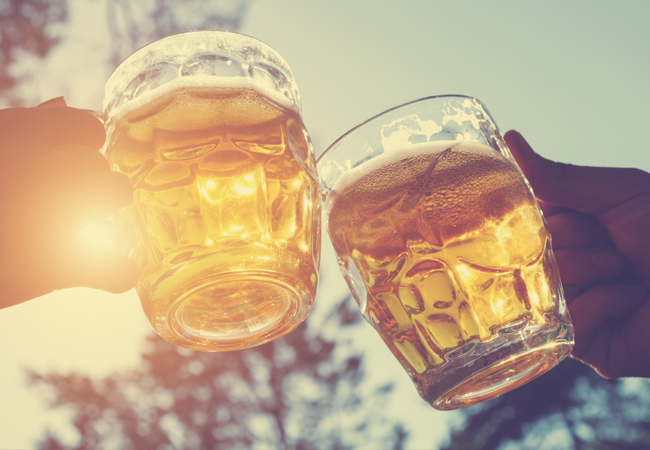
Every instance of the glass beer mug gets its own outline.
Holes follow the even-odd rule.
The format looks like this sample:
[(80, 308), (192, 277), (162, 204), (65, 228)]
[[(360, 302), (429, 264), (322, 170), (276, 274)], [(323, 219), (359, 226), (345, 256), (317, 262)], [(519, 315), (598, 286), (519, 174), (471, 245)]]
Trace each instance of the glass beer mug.
[(551, 246), (551, 237), (532, 192), (484, 105), (476, 99), (459, 96), (441, 96), (421, 99), (381, 113), (342, 136), (317, 160), (324, 200), (325, 224), (339, 258), (339, 264), (363, 314), (412, 378), (421, 396), (436, 409), (449, 410), (480, 403), (524, 384), (557, 365), (573, 348), (573, 332)]
[(221, 31), (196, 31), (163, 38), (135, 52), (116, 69), (106, 84), (103, 105), (108, 139), (104, 152), (112, 169), (128, 175), (134, 185), (134, 204), (116, 215), (120, 250), (135, 259), (142, 271), (136, 288), (152, 327), (170, 343), (196, 350), (213, 351), (236, 350), (258, 345), (288, 333), (304, 320), (312, 306), (317, 284), (320, 249), (320, 222), (319, 189), (311, 143), (300, 116), (300, 97), (290, 69), (282, 57), (265, 43), (240, 34)]

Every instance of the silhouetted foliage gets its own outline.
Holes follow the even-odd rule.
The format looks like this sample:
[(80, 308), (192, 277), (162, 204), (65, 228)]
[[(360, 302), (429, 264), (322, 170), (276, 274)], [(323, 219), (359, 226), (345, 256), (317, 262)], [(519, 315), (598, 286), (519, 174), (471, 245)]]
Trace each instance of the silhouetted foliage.
[[(108, 0), (106, 4), (106, 17), (109, 33), (105, 40), (109, 43), (109, 52), (106, 56), (107, 68), (111, 71), (127, 56), (138, 48), (152, 41), (177, 33), (198, 29), (219, 29), (237, 31), (241, 26), (246, 10), (252, 0), (144, 0), (140, 1), (120, 0)], [(2, 106), (21, 106), (26, 102), (33, 102), (33, 98), (25, 98), (30, 89), (20, 92), (15, 88), (33, 78), (32, 72), (39, 66), (38, 61), (46, 58), (63, 39), (60, 26), (68, 20), (69, 7), (68, 0), (0, 0), (0, 96)], [(19, 65), (30, 59), (36, 59), (36, 64)]]
[(489, 402), (463, 410), (465, 421), (462, 427), (452, 433), (450, 443), (441, 450), (551, 449), (604, 450), (648, 449), (650, 444), (650, 386), (646, 379), (607, 380), (600, 377), (593, 369), (572, 359), (568, 359), (551, 371), (523, 387)]
[(0, 0), (0, 94), (4, 103), (10, 106), (19, 106), (23, 100), (11, 90), (29, 75), (24, 73), (15, 73), (15, 64), (22, 58), (32, 57), (45, 58), (61, 39), (53, 31), (55, 26), (66, 21), (68, 17), (68, 9), (67, 0)]
[[(54, 393), (53, 405), (73, 412), (73, 424), (80, 437), (73, 449), (105, 448), (136, 449), (223, 449), (250, 448), (260, 444), (265, 448), (325, 449), (368, 448), (402, 448), (407, 435), (402, 427), (391, 422), (382, 407), (391, 391), (392, 386), (382, 386), (363, 399), (358, 391), (365, 378), (361, 368), (361, 355), (344, 342), (335, 343), (325, 339), (303, 324), (293, 332), (269, 344), (239, 352), (206, 353), (177, 348), (154, 336), (147, 338), (151, 348), (142, 354), (143, 365), (138, 369), (127, 373), (117, 373), (100, 380), (93, 380), (81, 374), (30, 374), (31, 383)], [(359, 318), (351, 322), (349, 311), (343, 325), (341, 312), (350, 307), (342, 306), (329, 315), (323, 326), (340, 329), (358, 325)], [(38, 447), (44, 450), (69, 448), (50, 432)], [(355, 304), (349, 298), (342, 305)]]
[(114, 0), (107, 3), (107, 17), (109, 28), (111, 47), (111, 64), (114, 68), (126, 57), (136, 49), (148, 43), (161, 38), (182, 32), (199, 29), (224, 30), (237, 31), (241, 27), (244, 15), (251, 0), (155, 0), (134, 2), (130, 0)]

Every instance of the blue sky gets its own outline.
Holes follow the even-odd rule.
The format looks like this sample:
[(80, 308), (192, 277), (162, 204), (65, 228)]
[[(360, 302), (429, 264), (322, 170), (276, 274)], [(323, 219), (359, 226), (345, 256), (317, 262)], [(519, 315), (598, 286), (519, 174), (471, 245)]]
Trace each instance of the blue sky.
[[(644, 136), (650, 121), (650, 26), (650, 2), (643, 0), (609, 1), (572, 0), (518, 1), (330, 0), (326, 2), (299, 0), (254, 0), (240, 31), (263, 40), (282, 54), (292, 68), (302, 94), (303, 116), (313, 139), (317, 155), (344, 132), (373, 115), (404, 102), (431, 95), (462, 94), (476, 97), (485, 103), (503, 132), (513, 128), (523, 133), (536, 150), (548, 158), (576, 164), (637, 167), (650, 171), (650, 148)], [(0, 449), (30, 448), (47, 425), (73, 438), (65, 424), (66, 413), (47, 412), (40, 394), (25, 389), (21, 368), (77, 370), (99, 376), (134, 365), (149, 327), (134, 291), (117, 296), (81, 288), (57, 292), (23, 305), (0, 311), (0, 358), (3, 362), (0, 380)], [(97, 109), (101, 103), (101, 89), (108, 76), (97, 58), (106, 47), (102, 1), (74, 0), (68, 39), (47, 63), (33, 68), (45, 73), (35, 92), (41, 100), (64, 94), (72, 106)], [(404, 372), (369, 326), (356, 337), (366, 353), (366, 370), (375, 375), (375, 381), (396, 380), (399, 396), (387, 407), (408, 421), (411, 433), (408, 448), (436, 448), (448, 425), (456, 421), (455, 414), (434, 412), (418, 396)], [(318, 322), (319, 312), (348, 289), (336, 269), (334, 256), (326, 237), (319, 296), (310, 320)]]

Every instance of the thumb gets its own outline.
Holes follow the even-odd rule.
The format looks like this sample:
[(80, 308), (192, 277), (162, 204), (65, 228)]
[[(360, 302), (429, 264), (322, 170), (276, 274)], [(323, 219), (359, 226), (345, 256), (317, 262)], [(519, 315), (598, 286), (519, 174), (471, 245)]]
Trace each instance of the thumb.
[(537, 198), (549, 204), (572, 209), (588, 214), (599, 215), (643, 194), (650, 194), (650, 174), (637, 169), (581, 166), (556, 162), (543, 158), (534, 151), (520, 133), (512, 130), (505, 134), (506, 142), (514, 157), (530, 183)]
[(61, 106), (67, 106), (67, 104), (64, 98), (65, 97), (56, 97), (58, 98), (53, 98), (42, 103), (38, 105), (38, 107), (42, 107)]

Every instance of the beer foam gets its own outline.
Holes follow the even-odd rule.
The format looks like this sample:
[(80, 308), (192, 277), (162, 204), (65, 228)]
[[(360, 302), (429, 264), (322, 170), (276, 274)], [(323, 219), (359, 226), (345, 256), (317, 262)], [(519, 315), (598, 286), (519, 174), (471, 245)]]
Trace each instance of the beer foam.
[(135, 111), (160, 98), (171, 95), (175, 91), (183, 89), (202, 88), (227, 89), (251, 89), (257, 91), (261, 96), (266, 98), (286, 109), (299, 113), (297, 105), (288, 98), (276, 90), (269, 89), (262, 86), (252, 78), (246, 77), (188, 76), (186, 77), (179, 77), (132, 99), (119, 109), (116, 115), (116, 119), (120, 120)]
[(423, 154), (435, 154), (450, 149), (458, 151), (488, 154), (496, 154), (495, 150), (488, 146), (474, 141), (450, 140), (438, 140), (402, 146), (403, 147), (394, 147), (360, 165), (350, 169), (343, 173), (334, 185), (332, 191), (341, 191), (350, 185), (354, 183), (363, 176), (380, 168), (397, 162), (404, 159)]
[(449, 140), (439, 140), (407, 145), (400, 147), (393, 147), (381, 154), (363, 163), (344, 172), (334, 184), (326, 202), (325, 210), (329, 211), (338, 196), (348, 188), (365, 176), (379, 169), (406, 159), (415, 157), (422, 155), (439, 153), (449, 149), (465, 152), (474, 153), (479, 153), (487, 155), (498, 156), (498, 152), (488, 146), (475, 141)]
[(434, 135), (442, 131), (444, 128), (432, 120), (423, 120), (416, 114), (412, 114), (403, 118), (396, 120), (389, 124), (383, 125), (381, 129), (381, 142), (385, 150), (391, 150), (394, 148), (398, 148), (409, 145), (409, 139), (415, 134), (422, 136), (426, 136), (428, 141)]

